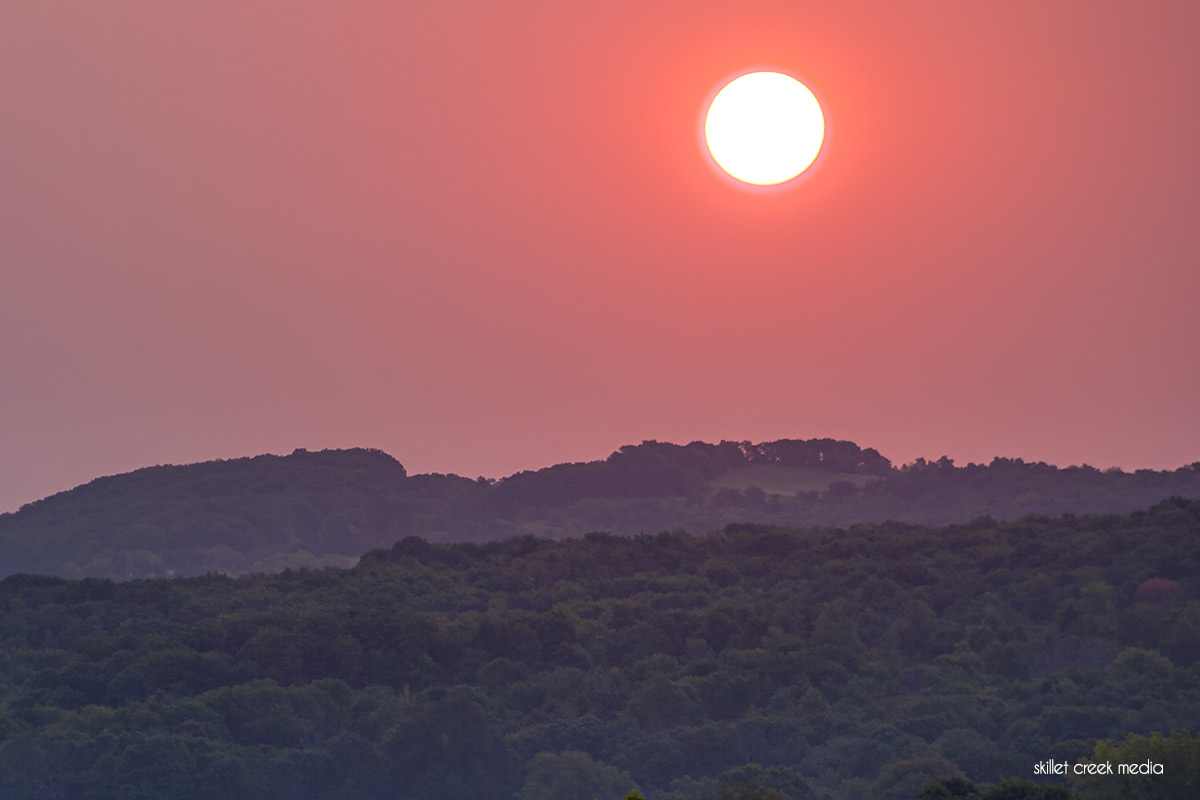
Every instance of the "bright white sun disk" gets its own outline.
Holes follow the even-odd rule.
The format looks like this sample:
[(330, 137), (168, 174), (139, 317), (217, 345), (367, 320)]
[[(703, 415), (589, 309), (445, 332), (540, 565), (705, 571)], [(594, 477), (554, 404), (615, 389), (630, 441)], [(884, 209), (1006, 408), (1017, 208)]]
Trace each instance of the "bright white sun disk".
[(824, 117), (819, 104), (812, 92), (795, 78), (776, 72), (757, 72), (741, 76), (728, 84), (717, 94), (710, 107), (705, 122), (706, 141), (713, 158), (722, 169), (743, 182), (760, 185), (778, 184), (794, 178), (810, 166), (819, 152), (824, 138)]

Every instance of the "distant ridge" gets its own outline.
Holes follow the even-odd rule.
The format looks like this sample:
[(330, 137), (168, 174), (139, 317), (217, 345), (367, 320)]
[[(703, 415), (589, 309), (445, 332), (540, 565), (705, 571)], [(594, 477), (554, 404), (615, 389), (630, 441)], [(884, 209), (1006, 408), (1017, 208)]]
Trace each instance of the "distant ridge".
[(359, 554), (377, 540), (358, 535), (385, 520), (407, 473), (397, 460), (379, 450), (355, 449), (317, 452), (298, 450), (287, 456), (267, 455), (178, 466), (168, 464), (102, 478), (26, 505), (15, 513), (0, 515), (0, 574), (35, 572), (74, 577), (91, 576), (119, 578), (226, 571), (275, 571), (290, 567), (353, 564)]
[(987, 465), (956, 466), (947, 458), (896, 467), (876, 450), (833, 439), (781, 440), (763, 443), (737, 442), (674, 444), (651, 441), (624, 446), (602, 461), (563, 464), (518, 473), (497, 481), (436, 474), (410, 475), (394, 457), (375, 449), (304, 451), (179, 466), (157, 466), (95, 480), (0, 516), (0, 576), (21, 572), (123, 579), (149, 576), (280, 571), (289, 568), (352, 565), (362, 553), (412, 535), (435, 541), (481, 541), (528, 534), (558, 539), (597, 531), (630, 534), (680, 528), (699, 533), (737, 523), (838, 527), (890, 520), (929, 525), (963, 522), (982, 516), (1012, 520), (1023, 516), (1130, 512), (1171, 496), (1200, 497), (1200, 462), (1172, 471), (1103, 472), (1087, 466), (1061, 468), (999, 457)]

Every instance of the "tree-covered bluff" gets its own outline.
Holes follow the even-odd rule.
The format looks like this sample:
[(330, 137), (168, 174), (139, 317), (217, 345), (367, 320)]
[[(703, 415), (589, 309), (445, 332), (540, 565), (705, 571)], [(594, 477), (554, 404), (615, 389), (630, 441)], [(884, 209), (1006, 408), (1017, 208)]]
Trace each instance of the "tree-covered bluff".
[[(847, 529), (737, 525), (700, 537), (676, 531), (626, 537), (598, 533), (560, 541), (524, 537), (481, 543), (440, 544), (413, 538), (367, 553), (353, 569), (115, 582), (15, 575), (0, 583), (0, 797), (461, 798), (556, 800), (619, 798), (635, 786), (650, 800), (835, 799), (912, 800), (933, 780), (928, 797), (1057, 798), (1067, 789), (1029, 786), (1036, 763), (1110, 753), (1117, 742), (1196, 726), (1200, 706), (1200, 502), (1174, 499), (1130, 515), (1034, 517), (1003, 523), (984, 518), (956, 526), (862, 525)], [(1185, 775), (1195, 739), (1179, 734), (1174, 778)], [(1111, 784), (1079, 784), (1085, 798), (1117, 797)]]
[(434, 541), (484, 541), (523, 535), (558, 538), (602, 531), (625, 535), (681, 528), (700, 533), (743, 522), (800, 526), (841, 526), (889, 520), (932, 526), (966, 521), (981, 516), (1013, 520), (1029, 514), (1130, 512), (1171, 496), (1200, 497), (1200, 468), (1194, 465), (1173, 471), (1103, 472), (1086, 466), (1063, 468), (999, 457), (987, 465), (956, 466), (947, 459), (895, 467), (874, 449), (830, 439), (675, 444), (651, 442), (623, 447), (605, 460), (552, 466), (495, 481), (436, 474), (410, 476), (399, 462), (379, 450), (306, 451), (181, 466), (158, 466), (97, 480), (0, 516), (0, 575), (24, 572), (79, 577), (129, 578), (162, 575), (197, 575), (212, 571), (239, 573), (328, 565), (349, 566), (363, 553), (413, 535)]

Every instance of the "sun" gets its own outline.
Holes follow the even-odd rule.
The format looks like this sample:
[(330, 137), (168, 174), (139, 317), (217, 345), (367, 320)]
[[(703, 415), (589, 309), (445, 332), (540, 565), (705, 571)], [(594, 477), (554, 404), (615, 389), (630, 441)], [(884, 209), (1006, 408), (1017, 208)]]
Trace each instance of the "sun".
[(759, 185), (772, 185), (791, 180), (808, 168), (819, 154), (824, 138), (824, 116), (815, 95), (796, 78), (777, 72), (755, 72), (740, 76), (723, 87), (712, 101), (705, 120), (705, 139), (712, 157), (723, 170), (744, 183)]

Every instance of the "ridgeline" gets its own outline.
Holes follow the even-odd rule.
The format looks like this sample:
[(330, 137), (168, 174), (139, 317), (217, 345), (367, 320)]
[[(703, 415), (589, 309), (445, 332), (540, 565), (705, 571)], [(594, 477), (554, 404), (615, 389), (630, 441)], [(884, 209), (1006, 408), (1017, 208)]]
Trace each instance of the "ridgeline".
[(889, 521), (926, 525), (962, 523), (982, 516), (1009, 521), (1033, 514), (1127, 513), (1172, 496), (1200, 497), (1200, 463), (1170, 471), (1101, 471), (1085, 466), (1063, 468), (1001, 457), (986, 465), (956, 466), (947, 459), (895, 467), (874, 449), (829, 439), (677, 444), (653, 442), (625, 446), (603, 461), (561, 464), (492, 481), (437, 474), (409, 475), (398, 461), (378, 450), (306, 451), (181, 466), (159, 466), (99, 479), (0, 516), (0, 576), (17, 573), (121, 579), (222, 573), (275, 572), (288, 568), (352, 565), (363, 553), (412, 535), (438, 542), (498, 540), (523, 535), (551, 538), (577, 537), (595, 531), (626, 535), (680, 529), (702, 534), (736, 523), (839, 527)]

